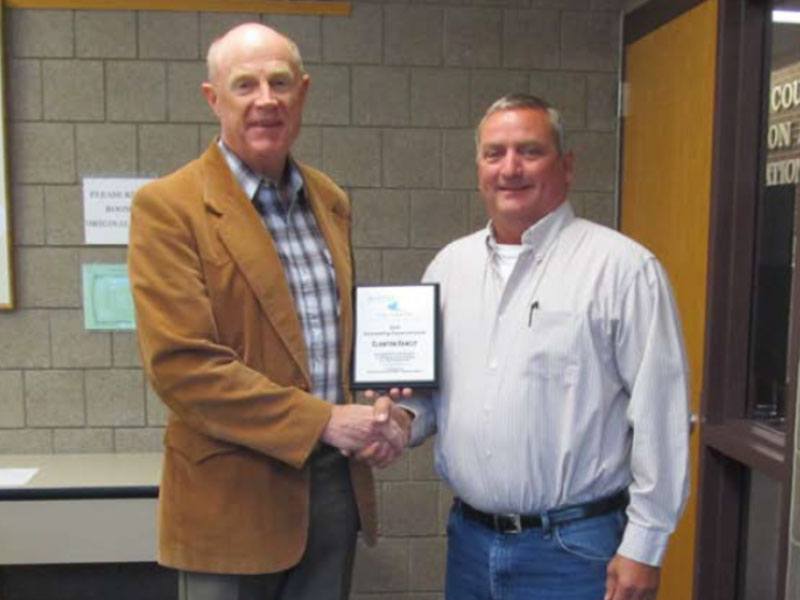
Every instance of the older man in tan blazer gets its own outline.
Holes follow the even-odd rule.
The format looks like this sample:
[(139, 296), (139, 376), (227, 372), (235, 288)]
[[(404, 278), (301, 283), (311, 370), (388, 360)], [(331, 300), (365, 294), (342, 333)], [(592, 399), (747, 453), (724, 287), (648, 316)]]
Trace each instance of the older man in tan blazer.
[(350, 207), (346, 194), (321, 172), (292, 160), (289, 151), (298, 133), (309, 80), (294, 42), (270, 28), (253, 23), (236, 27), (212, 44), (208, 57), (209, 76), (202, 91), (221, 124), (221, 134), (198, 159), (141, 189), (134, 200), (131, 218), (129, 264), (143, 364), (155, 390), (170, 409), (159, 508), (159, 563), (179, 570), (181, 597), (190, 600), (344, 600), (348, 594), (357, 528), (369, 543), (375, 538), (375, 502), (370, 467), (344, 456), (360, 449), (380, 466), (396, 458), (407, 440), (408, 417), (384, 398), (374, 407), (353, 404), (348, 384), (352, 326), (351, 313), (352, 258), (350, 247)]

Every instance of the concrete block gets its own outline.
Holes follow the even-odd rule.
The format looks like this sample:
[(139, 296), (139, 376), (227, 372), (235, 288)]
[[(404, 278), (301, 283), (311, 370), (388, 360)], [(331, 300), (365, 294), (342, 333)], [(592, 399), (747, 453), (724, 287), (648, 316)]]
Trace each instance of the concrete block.
[(475, 160), (476, 154), (474, 130), (470, 129), (446, 130), (443, 135), (443, 187), (447, 189), (457, 189), (474, 190), (477, 186), (476, 164)]
[(195, 122), (216, 123), (217, 119), (201, 92), (201, 85), (206, 78), (206, 67), (204, 61), (195, 61), (191, 62), (170, 62), (167, 71), (168, 101), (168, 119), (173, 122)]
[(36, 59), (13, 59), (8, 61), (9, 77), (8, 81), (14, 84), (7, 86), (8, 101), (6, 107), (9, 120), (13, 121), (32, 120), (41, 120), (43, 112), (43, 105), (41, 61)]
[(440, 248), (449, 242), (466, 234), (468, 230), (468, 210), (463, 192), (424, 190), (418, 191), (414, 190), (411, 196), (411, 243), (414, 248)]
[(367, 284), (380, 284), (382, 279), (381, 266), (381, 252), (377, 250), (354, 248), (354, 257), (356, 278), (356, 283), (364, 285)]
[(572, 189), (576, 191), (594, 191), (613, 192), (616, 175), (617, 140), (614, 133), (582, 132), (570, 132), (567, 137), (568, 147), (572, 148), (576, 158), (575, 169), (575, 178), (573, 182)]
[(205, 149), (218, 138), (220, 132), (218, 124), (202, 124), (200, 127), (200, 139), (201, 149)]
[(359, 125), (407, 125), (409, 121), (409, 73), (407, 69), (398, 67), (367, 66), (353, 68), (353, 123)]
[(434, 439), (430, 438), (421, 445), (415, 448), (409, 452), (410, 460), (410, 479), (417, 481), (427, 481), (432, 480), (437, 481), (439, 477), (435, 470), (434, 449)]
[(383, 134), (383, 163), (384, 185), (390, 187), (406, 187), (410, 188), (437, 187), (441, 185), (441, 137), (439, 132), (435, 130), (410, 129), (406, 130), (385, 130)]
[(436, 534), (437, 526), (438, 485), (434, 482), (388, 482), (383, 484), (384, 492), (382, 496), (381, 516), (380, 520), (383, 535), (390, 536), (430, 535)]
[(410, 590), (418, 590), (439, 591), (443, 590), (445, 577), (447, 548), (446, 538), (440, 537), (424, 537), (410, 540)]
[(447, 523), (452, 505), (454, 496), (452, 491), (446, 483), (440, 481), (438, 491), (438, 514), (439, 528), (438, 533), (442, 535), (446, 534)]
[(11, 57), (73, 57), (74, 43), (73, 12), (66, 10), (24, 10), (17, 9), (7, 11), (10, 42)]
[(116, 452), (162, 452), (164, 447), (163, 443), (164, 431), (162, 428), (118, 428), (114, 430), (114, 443)]
[(111, 365), (111, 341), (109, 332), (87, 331), (84, 327), (84, 315), (82, 310), (61, 310), (50, 313), (50, 324), (53, 366), (68, 368), (103, 367)]
[(141, 362), (137, 340), (135, 332), (126, 332), (120, 331), (111, 333), (112, 355), (112, 362), (115, 367), (141, 367)]
[(622, 10), (625, 6), (625, 0), (591, 0), (591, 6), (592, 10), (601, 10), (618, 11)]
[(25, 407), (23, 391), (23, 376), (21, 371), (4, 370), (0, 372), (0, 428), (25, 427)]
[(570, 130), (585, 128), (586, 118), (586, 81), (584, 75), (574, 73), (537, 71), (531, 73), (530, 82), (530, 92), (546, 100), (561, 113), (565, 129)]
[(45, 186), (45, 195), (46, 239), (48, 246), (78, 246), (84, 244), (84, 232), (82, 194), (81, 186)]
[(406, 592), (408, 584), (408, 561), (409, 557), (407, 540), (399, 539), (383, 539), (374, 547), (367, 547), (363, 544), (359, 544), (356, 555), (353, 579), (353, 586), (354, 592)]
[(476, 127), (490, 105), (499, 98), (510, 93), (521, 92), (527, 92), (529, 87), (529, 77), (525, 72), (509, 70), (476, 70), (471, 72), (470, 117), (469, 125), (474, 128)]
[(176, 169), (197, 157), (200, 151), (199, 128), (195, 125), (159, 124), (157, 125), (141, 125), (139, 129), (139, 172), (147, 176), (162, 176)]
[(146, 397), (146, 421), (148, 426), (161, 426), (166, 425), (169, 412), (167, 407), (154, 391), (149, 383), (145, 383)]
[(350, 68), (345, 66), (314, 66), (307, 67), (311, 82), (306, 99), (306, 104), (304, 110), (304, 122), (310, 124), (337, 125), (346, 125), (350, 123)]
[(83, 373), (78, 370), (49, 370), (47, 371), (26, 371), (24, 378), (27, 425), (32, 427), (51, 426), (82, 426), (85, 422), (85, 414)]
[(598, 74), (587, 75), (587, 127), (592, 130), (609, 131), (615, 131), (617, 126), (617, 102), (618, 80), (615, 74)]
[(500, 67), (501, 45), (502, 15), (498, 10), (487, 8), (459, 8), (446, 8), (445, 17), (445, 31), (444, 46), (445, 64), (455, 66), (484, 67)]
[(371, 189), (369, 190), (354, 190), (352, 195), (353, 209), (353, 217), (352, 236), (354, 245), (358, 247), (407, 247), (409, 240), (409, 203), (408, 192), (401, 190)]
[(5, 430), (0, 430), (0, 454), (48, 454), (53, 452), (52, 435), (51, 430), (47, 429), (9, 429)]
[(386, 5), (384, 9), (384, 60), (387, 65), (428, 65), (433, 66), (442, 64), (443, 52), (444, 11), (439, 8), (419, 6)]
[(320, 127), (304, 126), (300, 129), (300, 133), (292, 148), (292, 156), (296, 159), (311, 166), (320, 167), (322, 160), (322, 131)]
[(417, 68), (412, 70), (411, 79), (411, 112), (412, 124), (421, 126), (442, 127), (462, 127), (470, 125), (469, 112), (469, 74), (466, 70), (448, 69)]
[(340, 185), (349, 186), (376, 187), (380, 185), (380, 163), (381, 141), (379, 131), (370, 129), (344, 129), (324, 128), (322, 138), (322, 169)]
[(70, 124), (25, 122), (10, 124), (9, 153), (12, 178), (15, 184), (34, 183), (75, 183), (74, 138), (74, 126)]
[(383, 16), (381, 7), (355, 3), (351, 14), (347, 17), (322, 17), (322, 55), (325, 63), (375, 64), (380, 63), (382, 58), (382, 29)]
[(75, 12), (75, 36), (76, 56), (83, 58), (136, 58), (136, 17), (134, 11), (112, 11), (80, 10)]
[(108, 453), (113, 452), (113, 430), (105, 428), (76, 428), (74, 429), (55, 429), (53, 432), (53, 444), (55, 453)]
[(78, 255), (76, 250), (68, 248), (18, 248), (17, 253), (17, 288), (19, 305), (26, 308), (39, 307), (79, 307), (81, 302), (79, 280)]
[(469, 230), (470, 232), (485, 228), (489, 220), (489, 218), (485, 206), (485, 202), (481, 194), (476, 191), (470, 197), (468, 201), (469, 217)]
[(49, 322), (46, 311), (34, 310), (17, 310), (13, 312), (0, 312), (0, 330), (5, 340), (13, 340), (14, 344), (8, 343), (0, 344), (0, 362), (4, 369), (13, 368), (46, 368), (51, 365), (50, 356), (50, 341)]
[(616, 229), (615, 208), (614, 194), (610, 193), (582, 192), (570, 192), (569, 198), (578, 216), (605, 225)]
[(270, 14), (265, 17), (264, 23), (287, 36), (295, 42), (299, 48), (304, 63), (322, 61), (322, 26), (320, 17), (311, 15), (288, 15)]
[(589, 9), (591, 0), (531, 0), (531, 8), (567, 10), (585, 10)]
[(620, 22), (619, 15), (614, 12), (563, 12), (561, 18), (561, 67), (565, 69), (578, 70), (616, 71), (618, 66), (619, 32)]
[(87, 246), (79, 249), (79, 261), (81, 264), (92, 263), (125, 263), (127, 259), (127, 247), (119, 247)]
[(559, 12), (555, 10), (505, 10), (504, 15), (503, 56), (504, 67), (528, 69), (553, 69), (558, 67), (559, 61), (559, 39), (560, 29)]
[(235, 26), (243, 23), (256, 22), (260, 22), (260, 17), (258, 13), (239, 13), (217, 12), (201, 12), (199, 24), (200, 38), (200, 58), (205, 59), (209, 47), (214, 40), (220, 37), (229, 30)]
[(411, 249), (407, 250), (384, 250), (382, 267), (383, 283), (388, 284), (405, 284), (418, 283), (425, 269), (434, 257), (436, 252), (432, 250), (422, 250)]
[(407, 451), (406, 453), (389, 466), (383, 469), (377, 469), (373, 471), (376, 481), (380, 482), (393, 481), (407, 481), (409, 478), (409, 459)]
[(133, 176), (137, 174), (136, 159), (136, 126), (131, 124), (120, 124), (99, 123), (95, 124), (76, 124), (76, 155), (78, 174), (81, 179), (87, 176)]
[(107, 113), (109, 121), (132, 121), (137, 122), (164, 121), (166, 117), (166, 66), (164, 62), (150, 61), (108, 61), (106, 65)]
[(108, 369), (104, 370), (86, 370), (86, 397), (88, 424), (94, 426), (136, 426), (145, 424), (145, 400), (143, 375), (140, 370)]
[(14, 221), (13, 232), (13, 240), (15, 245), (40, 245), (45, 243), (44, 191), (42, 186), (30, 185), (14, 185), (11, 189), (10, 205)]
[(195, 12), (143, 11), (138, 12), (139, 56), (144, 59), (195, 59), (200, 58), (200, 31), (199, 14)]

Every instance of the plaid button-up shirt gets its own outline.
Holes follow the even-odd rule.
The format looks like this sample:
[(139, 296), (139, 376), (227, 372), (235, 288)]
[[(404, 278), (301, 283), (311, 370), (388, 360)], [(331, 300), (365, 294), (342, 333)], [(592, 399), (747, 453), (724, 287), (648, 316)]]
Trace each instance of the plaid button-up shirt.
[(340, 403), (342, 399), (339, 353), (339, 299), (331, 256), (304, 191), (303, 178), (293, 162), (289, 159), (282, 181), (277, 183), (260, 178), (220, 141), (219, 146), (235, 177), (260, 214), (275, 243), (303, 330), (310, 370), (312, 393), (332, 403)]

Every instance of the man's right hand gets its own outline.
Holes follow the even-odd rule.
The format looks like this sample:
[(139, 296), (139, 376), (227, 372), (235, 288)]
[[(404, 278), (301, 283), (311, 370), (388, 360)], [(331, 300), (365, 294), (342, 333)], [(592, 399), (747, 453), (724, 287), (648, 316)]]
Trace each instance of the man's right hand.
[(408, 435), (390, 415), (391, 409), (382, 405), (372, 406), (353, 404), (333, 406), (331, 417), (322, 434), (322, 441), (341, 450), (347, 454), (358, 451), (375, 443), (387, 443), (393, 454), (400, 454), (408, 441)]

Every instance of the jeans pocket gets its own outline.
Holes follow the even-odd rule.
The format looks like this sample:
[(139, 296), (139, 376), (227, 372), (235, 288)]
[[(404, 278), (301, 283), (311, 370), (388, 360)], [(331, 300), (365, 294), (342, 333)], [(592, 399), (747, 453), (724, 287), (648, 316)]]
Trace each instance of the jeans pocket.
[(615, 554), (620, 543), (625, 524), (625, 516), (621, 510), (601, 516), (577, 521), (558, 526), (554, 530), (554, 536), (560, 547), (565, 551), (575, 556), (594, 562), (608, 562)]

